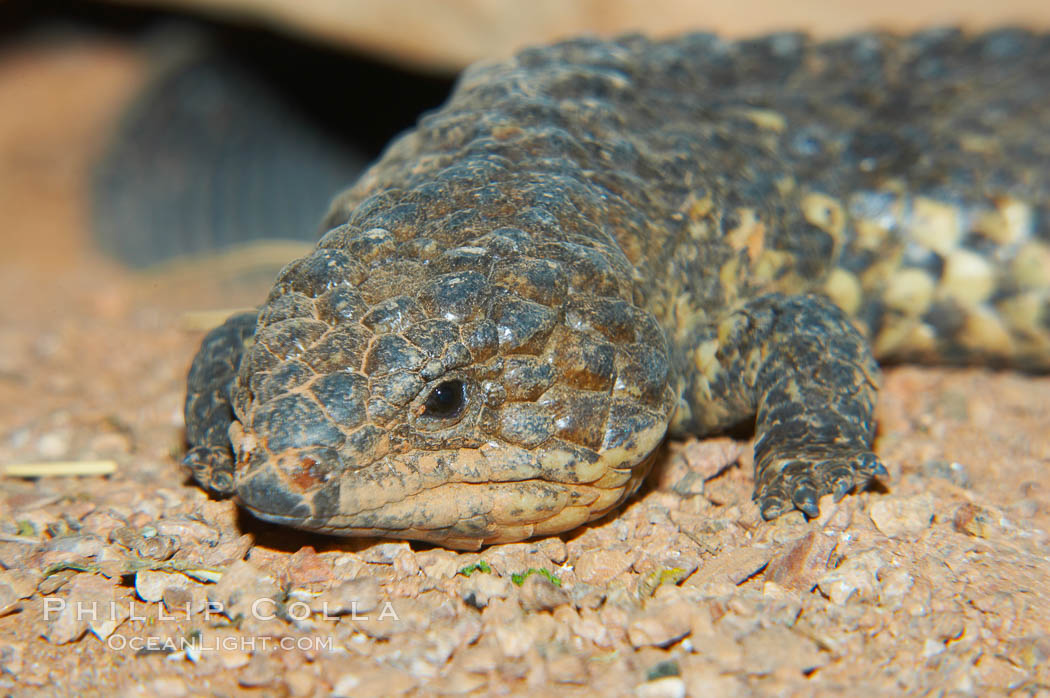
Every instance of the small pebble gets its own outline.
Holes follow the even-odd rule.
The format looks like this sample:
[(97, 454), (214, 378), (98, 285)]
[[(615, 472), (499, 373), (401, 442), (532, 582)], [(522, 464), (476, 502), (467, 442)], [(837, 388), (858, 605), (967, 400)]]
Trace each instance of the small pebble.
[(927, 492), (913, 497), (901, 498), (892, 496), (879, 499), (872, 504), (869, 513), (872, 520), (881, 533), (891, 538), (902, 538), (914, 536), (929, 528), (934, 516), (933, 495)]
[(576, 560), (575, 569), (578, 579), (586, 583), (594, 585), (601, 585), (625, 573), (632, 565), (636, 557), (633, 552), (610, 550), (591, 550), (581, 554)]
[(171, 573), (144, 569), (137, 572), (135, 576), (135, 589), (140, 599), (146, 602), (153, 603), (161, 601), (167, 588), (186, 589), (191, 582), (186, 576), (179, 573)]
[(378, 580), (372, 577), (363, 577), (341, 582), (332, 589), (318, 597), (318, 603), (313, 604), (323, 613), (330, 615), (338, 615), (347, 614), (352, 615), (367, 614), (378, 607), (380, 599), (380, 586)]
[(665, 647), (687, 635), (691, 631), (692, 619), (692, 609), (687, 601), (680, 601), (671, 603), (655, 604), (644, 609), (630, 623), (627, 630), (630, 644), (636, 648), (646, 646)]

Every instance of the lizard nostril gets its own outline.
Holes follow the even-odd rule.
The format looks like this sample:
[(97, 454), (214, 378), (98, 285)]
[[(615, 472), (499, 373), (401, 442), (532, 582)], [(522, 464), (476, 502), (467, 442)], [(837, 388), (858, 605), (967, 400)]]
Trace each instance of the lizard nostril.
[(441, 383), (434, 388), (428, 396), (424, 404), (423, 415), (438, 419), (451, 419), (459, 416), (462, 411), (466, 401), (463, 380), (449, 380)]

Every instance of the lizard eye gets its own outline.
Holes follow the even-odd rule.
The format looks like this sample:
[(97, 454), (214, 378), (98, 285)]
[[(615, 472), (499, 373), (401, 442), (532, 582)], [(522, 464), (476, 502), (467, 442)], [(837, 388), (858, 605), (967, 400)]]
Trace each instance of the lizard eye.
[(444, 381), (437, 385), (426, 398), (423, 408), (423, 415), (434, 419), (449, 420), (458, 417), (462, 412), (466, 402), (465, 387), (463, 381), (458, 379)]

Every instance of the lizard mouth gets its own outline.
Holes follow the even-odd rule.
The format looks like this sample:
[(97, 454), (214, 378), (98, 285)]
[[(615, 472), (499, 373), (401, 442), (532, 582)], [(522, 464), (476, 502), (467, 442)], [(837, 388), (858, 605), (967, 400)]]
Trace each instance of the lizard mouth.
[(476, 549), (485, 544), (516, 541), (565, 531), (604, 515), (633, 493), (649, 469), (664, 431), (660, 428), (635, 454), (622, 451), (604, 454), (584, 452), (577, 448), (550, 449), (540, 453), (498, 443), (469, 448), (386, 456), (368, 467), (329, 472), (327, 477), (309, 481), (286, 466), (291, 460), (287, 454), (256, 464), (238, 476), (237, 499), (242, 506), (259, 519), (278, 524), (344, 536), (370, 536), (422, 540), (458, 549)]

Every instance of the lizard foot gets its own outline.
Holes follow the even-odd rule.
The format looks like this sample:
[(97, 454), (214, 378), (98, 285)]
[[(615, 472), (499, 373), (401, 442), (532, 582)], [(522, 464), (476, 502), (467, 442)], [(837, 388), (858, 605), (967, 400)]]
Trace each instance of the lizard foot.
[(819, 516), (818, 500), (821, 496), (831, 493), (837, 502), (850, 491), (868, 484), (874, 477), (886, 476), (888, 472), (877, 456), (872, 451), (860, 450), (837, 453), (822, 451), (794, 456), (778, 457), (769, 461), (760, 471), (765, 475), (764, 481), (757, 483), (753, 498), (757, 501), (764, 519), (771, 520), (797, 508), (810, 518)]

